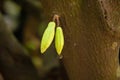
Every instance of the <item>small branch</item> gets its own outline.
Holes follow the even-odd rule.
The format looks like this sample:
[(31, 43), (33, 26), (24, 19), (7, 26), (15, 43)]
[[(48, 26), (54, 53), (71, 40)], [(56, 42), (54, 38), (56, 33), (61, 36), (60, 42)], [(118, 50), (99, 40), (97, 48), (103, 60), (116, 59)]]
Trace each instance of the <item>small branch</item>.
[(56, 21), (58, 27), (59, 25), (60, 27), (60, 19), (59, 21), (60, 16), (56, 14), (53, 16), (53, 21)]

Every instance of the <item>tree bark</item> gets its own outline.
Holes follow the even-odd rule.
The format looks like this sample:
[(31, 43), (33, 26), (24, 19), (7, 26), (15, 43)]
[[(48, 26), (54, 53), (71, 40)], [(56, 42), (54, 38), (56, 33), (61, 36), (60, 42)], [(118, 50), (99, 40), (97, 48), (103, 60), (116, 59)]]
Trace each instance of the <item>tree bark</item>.
[(63, 61), (65, 67), (70, 80), (116, 80), (117, 78), (116, 73), (119, 62), (118, 64), (119, 39), (120, 13), (120, 0), (72, 0), (50, 0), (52, 1), (44, 0), (40, 0), (42, 4), (45, 18), (44, 22), (45, 20), (46, 24), (48, 21), (52, 20), (51, 17), (52, 17), (56, 14), (60, 16), (60, 23), (63, 29), (65, 38), (65, 45), (62, 53), (63, 57), (62, 61)]

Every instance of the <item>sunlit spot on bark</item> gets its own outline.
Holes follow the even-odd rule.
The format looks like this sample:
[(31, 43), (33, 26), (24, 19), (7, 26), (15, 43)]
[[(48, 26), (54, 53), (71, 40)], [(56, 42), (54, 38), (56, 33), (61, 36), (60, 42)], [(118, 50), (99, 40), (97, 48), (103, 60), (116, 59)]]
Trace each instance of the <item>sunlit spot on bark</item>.
[(116, 43), (118, 42), (113, 42), (111, 47), (114, 51), (115, 50), (118, 44)]

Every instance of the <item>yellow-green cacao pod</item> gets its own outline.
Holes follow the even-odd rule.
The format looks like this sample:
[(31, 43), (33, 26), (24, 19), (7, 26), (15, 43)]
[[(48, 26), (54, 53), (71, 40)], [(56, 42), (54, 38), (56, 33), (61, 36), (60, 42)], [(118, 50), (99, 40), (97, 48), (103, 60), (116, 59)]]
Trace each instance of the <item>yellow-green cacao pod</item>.
[(63, 31), (61, 27), (57, 27), (56, 29), (55, 40), (55, 47), (58, 54), (59, 56), (61, 54), (64, 44), (64, 38)]
[(44, 30), (43, 36), (41, 42), (41, 53), (44, 53), (50, 45), (52, 42), (54, 37), (55, 31), (55, 22), (49, 22), (49, 23), (45, 31)]

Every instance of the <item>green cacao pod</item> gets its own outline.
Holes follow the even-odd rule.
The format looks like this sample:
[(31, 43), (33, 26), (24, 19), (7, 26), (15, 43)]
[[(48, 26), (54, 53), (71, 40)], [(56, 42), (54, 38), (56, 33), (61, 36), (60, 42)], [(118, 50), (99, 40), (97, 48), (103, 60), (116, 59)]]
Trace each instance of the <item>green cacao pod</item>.
[(61, 27), (57, 27), (56, 29), (55, 40), (55, 47), (58, 54), (59, 56), (61, 54), (64, 44), (64, 38), (63, 31)]
[(43, 34), (43, 36), (41, 42), (41, 53), (44, 53), (51, 44), (53, 40), (55, 32), (55, 24), (56, 26), (55, 22), (49, 22), (49, 23), (46, 29)]

